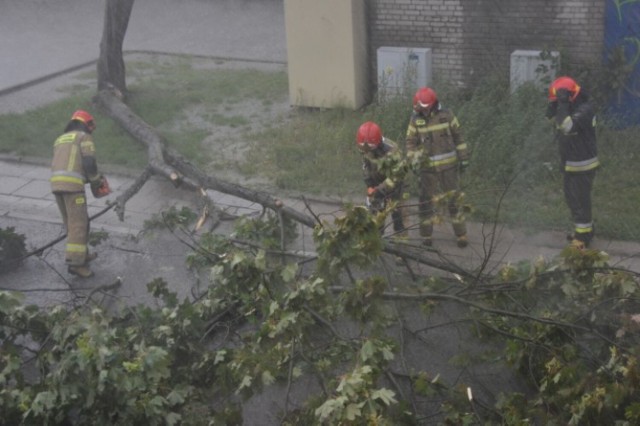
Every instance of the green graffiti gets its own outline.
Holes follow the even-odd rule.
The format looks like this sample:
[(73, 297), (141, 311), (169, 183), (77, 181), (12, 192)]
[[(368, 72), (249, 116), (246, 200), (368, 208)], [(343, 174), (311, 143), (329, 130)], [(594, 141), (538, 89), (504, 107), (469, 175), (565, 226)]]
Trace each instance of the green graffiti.
[[(606, 80), (608, 81), (609, 89), (616, 96), (617, 102), (621, 101), (622, 97), (625, 92), (636, 98), (640, 95), (640, 89), (636, 80), (631, 78), (634, 72), (634, 68), (640, 63), (640, 39), (633, 37), (625, 37), (622, 42), (609, 51), (607, 59), (607, 75)], [(629, 56), (624, 53), (629, 51)]]
[[(640, 61), (640, 39), (636, 37), (625, 37), (624, 41), (634, 46), (635, 52), (632, 57), (629, 58), (630, 65), (632, 69), (636, 67)], [(637, 80), (635, 81), (631, 81), (631, 86), (626, 85), (625, 89), (633, 96), (636, 97), (640, 97), (640, 88)]]
[(617, 10), (618, 19), (621, 23), (622, 19), (622, 11), (621, 9), (625, 6), (629, 4), (640, 3), (640, 0), (613, 0), (613, 2)]
[(635, 53), (632, 58), (631, 56), (629, 59), (630, 65), (635, 66), (640, 60), (640, 38), (634, 37), (626, 37), (622, 40), (626, 43), (628, 43), (635, 47)]

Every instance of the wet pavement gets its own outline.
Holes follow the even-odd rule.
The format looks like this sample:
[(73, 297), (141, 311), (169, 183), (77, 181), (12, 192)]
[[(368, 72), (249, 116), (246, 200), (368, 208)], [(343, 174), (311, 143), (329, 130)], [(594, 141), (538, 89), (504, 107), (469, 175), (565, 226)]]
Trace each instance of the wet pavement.
[[(93, 67), (99, 54), (104, 1), (60, 0), (53, 2), (38, 0), (22, 0), (3, 5), (3, 12), (0, 16), (0, 66), (3, 72), (0, 78), (0, 113), (22, 112), (62, 96), (56, 89), (70, 83), (76, 73)], [(189, 0), (178, 2), (171, 0), (136, 0), (124, 44), (125, 55), (137, 52), (158, 52), (200, 55), (216, 60), (234, 58), (244, 62), (248, 68), (263, 63), (286, 64), (286, 47), (283, 2), (276, 0), (221, 0), (217, 1)], [(542, 256), (548, 258), (555, 256), (566, 244), (563, 232), (541, 232), (533, 235), (505, 228), (492, 229), (492, 225), (470, 224), (470, 247), (464, 251), (456, 248), (449, 227), (441, 226), (436, 230), (435, 244), (450, 261), (463, 263), (473, 269), (484, 261), (490, 241), (494, 241), (492, 261), (494, 265)], [(4, 154), (0, 159), (0, 226), (5, 226), (8, 219), (26, 221), (60, 229), (60, 217), (48, 184), (48, 160), (19, 158)], [(145, 222), (171, 207), (197, 206), (197, 195), (182, 190), (159, 178), (152, 178), (126, 206), (124, 221), (120, 221), (112, 209), (92, 222), (92, 228), (119, 235), (135, 235), (141, 232)], [(607, 251), (618, 265), (640, 269), (635, 258), (640, 252), (640, 244), (597, 239), (593, 248)], [(106, 169), (114, 194), (106, 199), (96, 200), (89, 196), (89, 215), (99, 212), (125, 188), (132, 183), (134, 177)], [(256, 213), (262, 209), (251, 202), (211, 191), (211, 196), (217, 207), (235, 214)], [(313, 203), (314, 213), (337, 212), (341, 206), (335, 204)], [(300, 200), (284, 200), (290, 206), (306, 212), (305, 204)], [(313, 251), (309, 230), (300, 249)], [(36, 239), (28, 232), (28, 239)]]
[[(21, 290), (27, 302), (42, 305), (86, 303), (83, 297), (91, 293), (93, 300), (107, 306), (118, 306), (152, 302), (145, 284), (156, 278), (162, 279), (182, 298), (191, 298), (206, 287), (207, 277), (187, 268), (184, 261), (191, 250), (188, 244), (194, 236), (192, 230), (167, 231), (155, 228), (145, 228), (145, 224), (158, 220), (162, 211), (185, 206), (199, 213), (199, 194), (175, 187), (164, 179), (153, 176), (126, 205), (123, 222), (112, 209), (93, 220), (92, 231), (102, 231), (106, 238), (92, 249), (100, 254), (91, 266), (97, 275), (85, 280), (67, 275), (63, 257), (63, 242), (54, 244), (39, 255), (30, 256), (14, 271), (0, 275), (0, 289)], [(93, 67), (99, 54), (104, 2), (96, 0), (22, 0), (3, 3), (0, 21), (0, 114), (24, 112), (62, 96), (56, 89), (70, 84), (76, 73)], [(124, 45), (125, 54), (142, 51), (188, 54), (245, 61), (247, 68), (262, 63), (286, 63), (286, 53), (283, 2), (279, 0), (136, 0)], [(25, 235), (28, 251), (40, 248), (61, 237), (64, 231), (56, 204), (50, 191), (48, 158), (20, 158), (6, 154), (0, 156), (0, 228), (13, 227), (17, 233)], [(434, 259), (452, 262), (476, 270), (486, 263), (486, 273), (504, 264), (557, 256), (566, 244), (564, 233), (549, 231), (532, 234), (488, 224), (469, 223), (470, 247), (463, 249), (457, 248), (450, 227), (444, 225), (436, 227)], [(640, 272), (640, 244), (597, 238), (593, 248), (609, 252), (612, 264)], [(434, 371), (447, 371), (450, 360), (465, 342), (451, 337), (448, 329), (443, 335), (430, 337), (434, 345), (427, 358), (420, 352), (415, 357), (427, 360)], [(124, 173), (115, 166), (101, 165), (114, 193), (101, 200), (88, 195), (89, 214), (93, 217), (134, 182), (135, 174)], [(262, 207), (246, 200), (213, 191), (208, 192), (217, 209), (235, 215), (260, 214)], [(326, 221), (341, 213), (341, 204), (284, 198), (286, 206), (308, 213), (307, 207)], [(263, 424), (278, 424), (275, 415), (270, 422), (265, 414), (278, 404), (277, 393), (271, 391), (245, 407), (246, 418), (260, 419)], [(315, 250), (309, 228), (299, 227), (300, 236), (292, 249), (310, 253)], [(216, 232), (229, 233), (233, 222), (210, 219), (202, 230), (216, 226)], [(492, 383), (500, 383), (500, 375), (484, 368), (481, 373)], [(100, 289), (116, 282), (122, 283), (117, 289)], [(410, 242), (417, 242), (417, 231), (412, 229)], [(414, 271), (428, 273), (428, 269), (415, 266)], [(418, 321), (425, 320), (420, 312)]]
[[(118, 298), (140, 303), (146, 292), (145, 284), (155, 277), (163, 278), (182, 295), (188, 296), (192, 285), (199, 280), (183, 265), (188, 248), (177, 241), (175, 236), (157, 231), (140, 234), (146, 221), (152, 221), (169, 208), (186, 206), (198, 210), (197, 194), (179, 189), (157, 177), (152, 177), (126, 205), (124, 220), (120, 221), (113, 208), (91, 222), (92, 231), (102, 231), (109, 237), (94, 249), (100, 254), (92, 267), (97, 275), (85, 281), (67, 274), (62, 251), (63, 243), (55, 244), (40, 256), (30, 256), (16, 271), (0, 276), (0, 288), (22, 289), (28, 301), (43, 304), (72, 299), (73, 295), (63, 290), (89, 288), (109, 283), (117, 277), (124, 278)], [(20, 113), (66, 96), (58, 90), (73, 83), (79, 73), (94, 69), (100, 50), (105, 2), (96, 0), (22, 0), (18, 2), (3, 2), (0, 21), (0, 114)], [(135, 0), (123, 48), (124, 57), (152, 52), (203, 56), (216, 62), (237, 59), (250, 67), (262, 64), (286, 64), (286, 50), (283, 3), (278, 0), (225, 0), (211, 1)], [(0, 155), (0, 228), (12, 227), (25, 238), (29, 250), (39, 248), (64, 234), (61, 219), (49, 186), (49, 151), (40, 158), (23, 158), (8, 154)], [(101, 169), (108, 177), (114, 194), (98, 201), (88, 194), (89, 215), (94, 216), (133, 182), (136, 174), (116, 172), (117, 166), (101, 165)], [(261, 211), (260, 207), (244, 200), (212, 192), (217, 207), (231, 214), (243, 214)]]

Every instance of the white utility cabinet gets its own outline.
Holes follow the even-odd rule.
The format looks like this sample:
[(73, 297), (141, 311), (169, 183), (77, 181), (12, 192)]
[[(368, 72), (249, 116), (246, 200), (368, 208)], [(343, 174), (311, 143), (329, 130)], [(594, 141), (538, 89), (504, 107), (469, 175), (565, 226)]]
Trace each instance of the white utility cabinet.
[(377, 61), (378, 89), (379, 93), (392, 94), (397, 94), (405, 92), (412, 93), (420, 87), (430, 86), (432, 82), (432, 50), (428, 48), (402, 47), (392, 47), (384, 46), (377, 49)]

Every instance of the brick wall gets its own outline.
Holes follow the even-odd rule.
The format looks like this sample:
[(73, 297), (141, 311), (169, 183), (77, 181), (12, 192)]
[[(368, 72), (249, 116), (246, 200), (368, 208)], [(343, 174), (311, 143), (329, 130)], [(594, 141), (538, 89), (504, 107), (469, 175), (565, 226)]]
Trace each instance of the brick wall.
[(515, 50), (557, 50), (561, 52), (563, 62), (575, 66), (599, 63), (603, 50), (605, 1), (601, 0), (368, 0), (368, 12), (370, 49), (370, 56), (374, 70), (376, 65), (376, 49), (381, 46), (428, 47), (432, 49), (434, 79), (446, 79), (467, 87), (489, 73), (496, 70), (508, 77), (511, 52)]

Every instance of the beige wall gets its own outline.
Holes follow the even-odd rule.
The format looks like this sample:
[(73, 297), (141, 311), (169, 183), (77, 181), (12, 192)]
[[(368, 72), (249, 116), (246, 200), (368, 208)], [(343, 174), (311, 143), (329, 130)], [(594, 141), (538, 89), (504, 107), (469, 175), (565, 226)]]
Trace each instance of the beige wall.
[(334, 107), (341, 106), (356, 109), (368, 102), (369, 64), (366, 24), (365, 0), (284, 0), (287, 47), (290, 104), (297, 106), (318, 107)]

